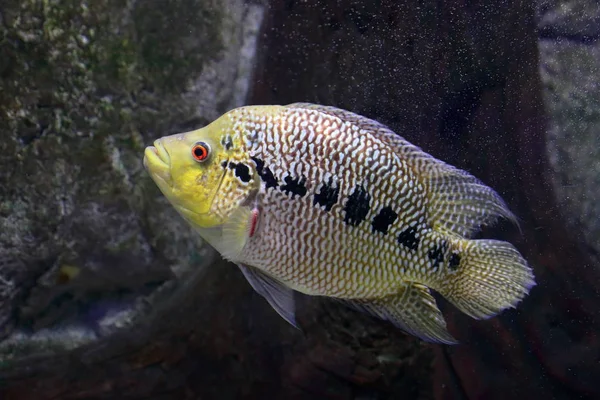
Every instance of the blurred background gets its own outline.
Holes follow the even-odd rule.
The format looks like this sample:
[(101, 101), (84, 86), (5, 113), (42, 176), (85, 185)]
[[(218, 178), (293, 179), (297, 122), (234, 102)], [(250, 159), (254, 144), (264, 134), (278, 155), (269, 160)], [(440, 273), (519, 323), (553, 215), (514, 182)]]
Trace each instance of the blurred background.
[[(600, 399), (600, 127), (600, 2), (592, 0), (503, 1), (365, 0), (2, 0), (0, 7), (0, 398), (5, 399), (498, 399), (517, 398)], [(382, 322), (320, 299), (301, 298), (299, 322), (304, 332), (291, 328), (252, 290), (236, 267), (223, 261), (180, 219), (142, 168), (143, 149), (158, 137), (203, 126), (232, 108), (248, 104), (285, 104), (298, 101), (335, 105), (378, 120), (434, 156), (467, 170), (498, 191), (521, 221), (520, 229), (501, 223), (480, 234), (512, 241), (532, 264), (538, 285), (519, 307), (489, 321), (473, 321), (444, 305), (450, 331), (463, 343), (453, 347), (425, 344)]]

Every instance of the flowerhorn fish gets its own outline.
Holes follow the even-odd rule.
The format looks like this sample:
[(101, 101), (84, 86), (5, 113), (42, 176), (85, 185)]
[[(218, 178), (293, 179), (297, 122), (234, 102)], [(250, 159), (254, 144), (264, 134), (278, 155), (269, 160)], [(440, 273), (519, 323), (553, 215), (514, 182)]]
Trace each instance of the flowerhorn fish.
[(476, 230), (500, 217), (515, 221), (514, 217), (498, 194), (468, 173), (434, 158), (376, 121), (333, 107), (298, 103), (285, 106), (248, 106), (232, 110), (202, 129), (163, 137), (145, 150), (144, 165), (162, 192), (180, 214), (225, 258), (237, 264), (249, 282), (285, 320), (296, 326), (293, 292), (334, 298), (362, 311), (388, 321), (407, 332), (427, 341), (449, 344), (456, 343), (430, 291), (436, 291), (465, 313), (476, 319), (489, 318), (521, 301), (535, 284), (532, 271), (515, 247), (504, 241), (468, 239)]

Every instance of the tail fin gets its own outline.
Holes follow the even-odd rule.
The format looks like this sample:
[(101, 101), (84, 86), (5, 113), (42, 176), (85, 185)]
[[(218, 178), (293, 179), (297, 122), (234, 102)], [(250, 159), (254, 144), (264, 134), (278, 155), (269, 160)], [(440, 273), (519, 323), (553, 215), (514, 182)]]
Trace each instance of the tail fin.
[(439, 292), (462, 311), (476, 319), (483, 319), (491, 317), (506, 309), (515, 307), (528, 293), (535, 284), (533, 272), (516, 248), (509, 243), (495, 240), (467, 240), (456, 238), (455, 248), (460, 261), (454, 267), (454, 272), (449, 272), (447, 283)]

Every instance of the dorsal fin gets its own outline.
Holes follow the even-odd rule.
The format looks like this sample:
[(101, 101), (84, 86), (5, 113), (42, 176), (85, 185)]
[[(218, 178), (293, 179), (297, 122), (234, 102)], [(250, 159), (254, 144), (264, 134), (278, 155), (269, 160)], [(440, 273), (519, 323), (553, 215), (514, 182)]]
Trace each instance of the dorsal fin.
[(428, 221), (434, 228), (467, 237), (476, 232), (481, 226), (491, 223), (499, 217), (505, 218), (516, 224), (516, 218), (508, 208), (505, 203), (495, 191), (464, 170), (459, 169), (433, 157), (394, 132), (386, 126), (378, 122), (348, 111), (329, 106), (323, 106), (307, 103), (296, 103), (286, 106), (290, 108), (299, 108), (316, 110), (352, 123), (367, 131), (391, 147), (415, 172), (425, 186), (429, 201), (428, 216)]

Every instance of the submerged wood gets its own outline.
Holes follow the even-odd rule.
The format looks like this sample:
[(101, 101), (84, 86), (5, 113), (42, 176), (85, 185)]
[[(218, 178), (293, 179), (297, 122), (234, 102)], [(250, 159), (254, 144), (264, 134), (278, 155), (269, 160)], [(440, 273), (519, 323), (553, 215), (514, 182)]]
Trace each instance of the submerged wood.
[(575, 396), (592, 397), (600, 395), (600, 367), (597, 363), (600, 297), (597, 290), (600, 274), (575, 232), (564, 224), (552, 190), (545, 148), (545, 117), (542, 103), (533, 3), (522, 1), (495, 4), (480, 2), (408, 2), (382, 1), (372, 5), (358, 1), (294, 2), (278, 1), (272, 9), (265, 39), (266, 52), (256, 79), (253, 102), (285, 104), (296, 101), (310, 101), (342, 107), (379, 120), (435, 156), (471, 172), (499, 192), (519, 218), (521, 231), (502, 223), (482, 234), (511, 241), (520, 249), (534, 268), (538, 285), (519, 307), (488, 321), (474, 321), (449, 306), (444, 307), (450, 330), (464, 344), (456, 347), (432, 346), (436, 358), (434, 376), (419, 379), (430, 380), (436, 399), (534, 397), (571, 398)]

